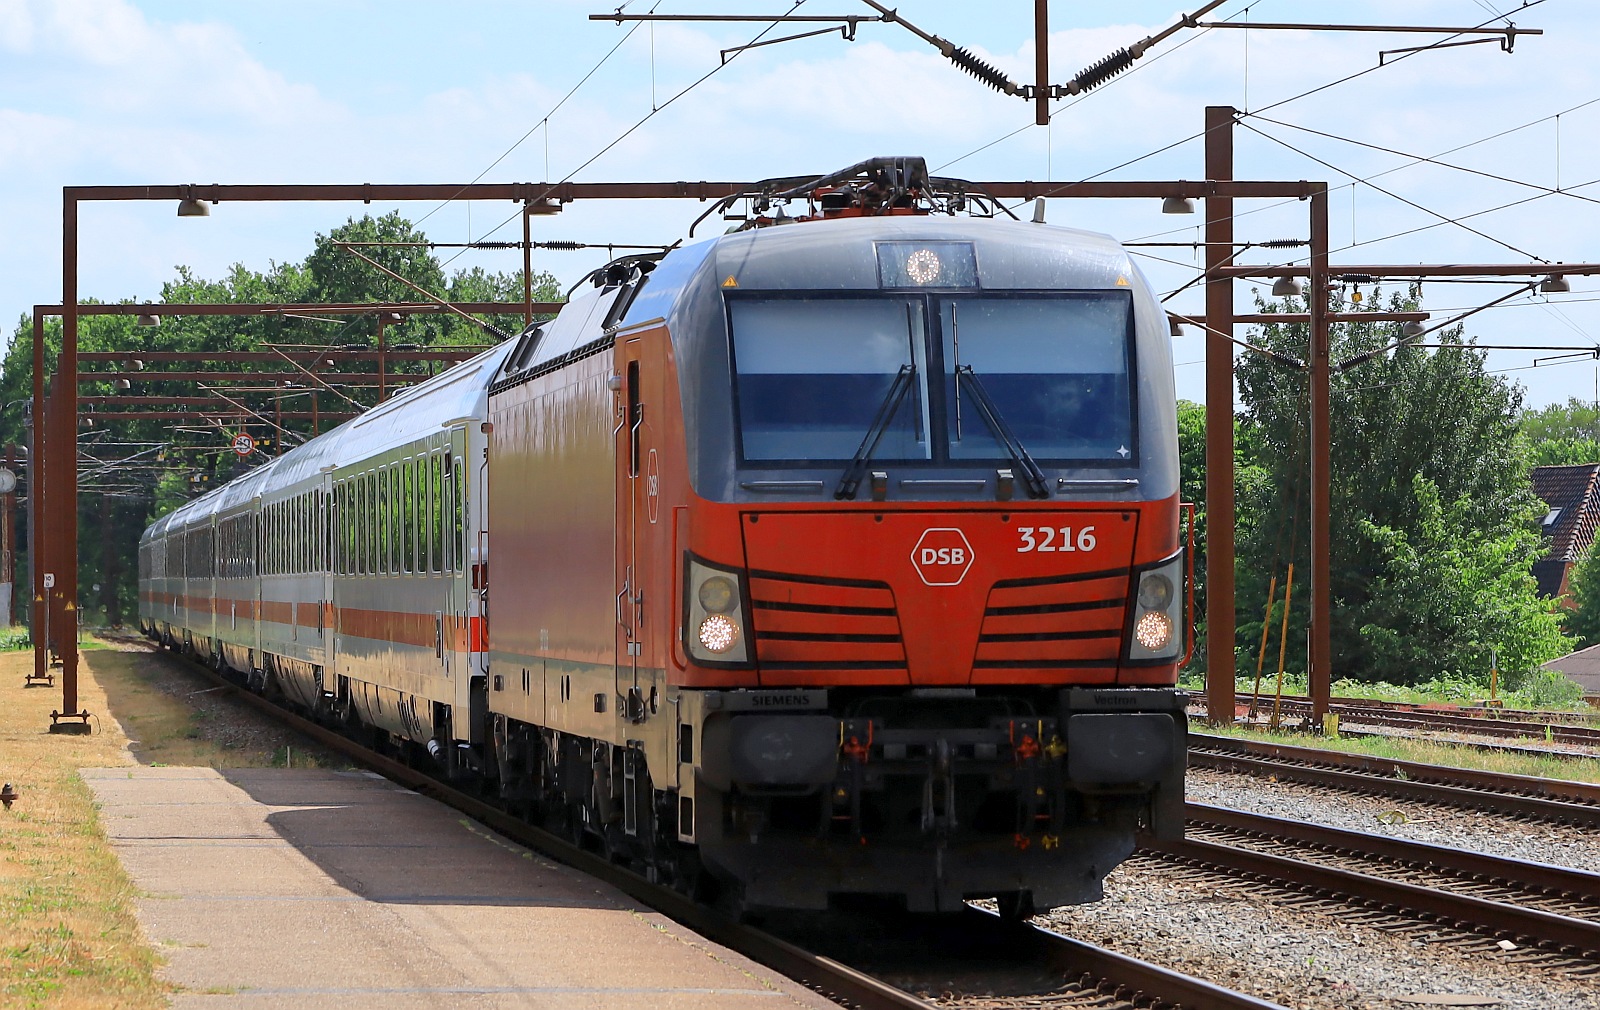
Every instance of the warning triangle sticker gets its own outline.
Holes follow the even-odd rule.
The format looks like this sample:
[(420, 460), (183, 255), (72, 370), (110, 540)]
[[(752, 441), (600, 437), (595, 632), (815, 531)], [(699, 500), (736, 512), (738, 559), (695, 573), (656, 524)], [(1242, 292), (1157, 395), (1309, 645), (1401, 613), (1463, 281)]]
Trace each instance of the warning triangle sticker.
[(734, 276), (730, 275), (722, 282), (722, 287), (729, 288), (737, 287), (738, 283)]

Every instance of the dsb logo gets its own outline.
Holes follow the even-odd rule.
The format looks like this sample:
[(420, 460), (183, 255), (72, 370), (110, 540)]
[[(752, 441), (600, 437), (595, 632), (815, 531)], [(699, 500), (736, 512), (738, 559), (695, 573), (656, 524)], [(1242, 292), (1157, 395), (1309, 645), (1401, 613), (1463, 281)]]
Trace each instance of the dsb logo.
[(973, 550), (961, 530), (953, 528), (932, 528), (924, 531), (913, 548), (910, 560), (924, 583), (929, 586), (955, 586), (963, 580), (972, 562)]

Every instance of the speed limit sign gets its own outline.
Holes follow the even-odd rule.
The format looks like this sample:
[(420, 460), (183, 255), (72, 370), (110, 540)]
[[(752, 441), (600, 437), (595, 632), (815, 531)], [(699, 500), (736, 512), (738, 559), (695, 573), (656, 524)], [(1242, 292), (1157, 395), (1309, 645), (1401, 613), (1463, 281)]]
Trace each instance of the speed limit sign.
[(234, 439), (232, 443), (233, 452), (242, 457), (250, 455), (256, 449), (256, 443), (252, 436), (247, 433), (240, 433)]

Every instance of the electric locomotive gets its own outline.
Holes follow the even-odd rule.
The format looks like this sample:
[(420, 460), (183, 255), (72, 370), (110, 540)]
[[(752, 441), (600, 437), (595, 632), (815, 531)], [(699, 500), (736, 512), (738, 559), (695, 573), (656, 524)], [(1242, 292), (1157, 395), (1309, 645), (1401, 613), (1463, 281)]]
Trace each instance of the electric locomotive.
[(608, 264), (555, 317), (155, 523), (141, 542), (141, 618), (147, 632), (331, 720), (362, 727), (498, 794), (508, 805), (673, 885), (744, 908), (822, 908), (841, 895), (887, 895), (914, 911), (951, 910), (968, 898), (995, 897), (1006, 915), (1099, 898), (1103, 876), (1132, 851), (1136, 833), (1182, 834), (1186, 717), (1175, 674), (1188, 646), (1189, 558), (1181, 543), (1175, 401), (1166, 316), (1123, 248), (1105, 236), (1013, 220), (971, 183), (930, 177), (919, 158), (876, 159), (829, 176), (769, 180), (708, 210), (750, 209), (741, 225), (713, 239)]
[(1174, 678), (1187, 642), (1173, 381), (1166, 317), (1123, 249), (1105, 236), (954, 212), (963, 204), (996, 207), (957, 181), (930, 179), (920, 159), (877, 159), (825, 178), (774, 180), (746, 194), (755, 216), (728, 234), (648, 260), (619, 260), (554, 321), (522, 335), (490, 391), (489, 687), (498, 780), (511, 798), (550, 809), (619, 855), (681, 879), (709, 874), (751, 906), (820, 907), (839, 894), (890, 894), (915, 911), (949, 910), (971, 896), (997, 896), (1006, 912), (1098, 899), (1103, 875), (1131, 852), (1136, 830), (1181, 834), (1186, 721)]

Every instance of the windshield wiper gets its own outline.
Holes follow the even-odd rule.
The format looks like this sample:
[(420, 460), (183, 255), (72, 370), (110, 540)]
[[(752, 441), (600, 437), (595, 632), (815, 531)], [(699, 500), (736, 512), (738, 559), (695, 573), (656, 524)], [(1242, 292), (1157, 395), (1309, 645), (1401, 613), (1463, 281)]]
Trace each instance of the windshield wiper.
[(982, 384), (971, 365), (957, 365), (955, 370), (957, 389), (965, 382), (972, 395), (978, 410), (1022, 472), (1030, 497), (1037, 498), (1049, 497), (1049, 493), (1044, 475), (1032, 457), (1003, 418), (994, 402)]
[(867, 465), (893, 418), (912, 387), (915, 377), (915, 368), (910, 364), (903, 364), (896, 375), (861, 443), (842, 476), (834, 493), (836, 499), (854, 499)]

